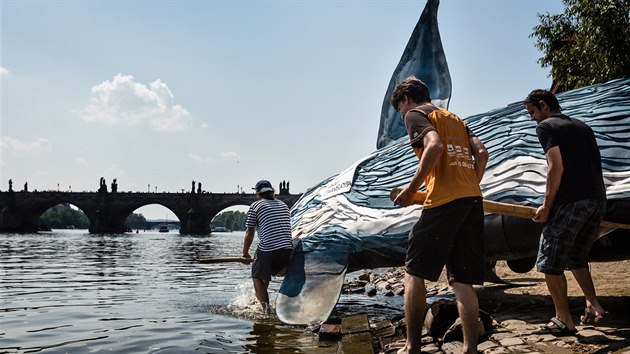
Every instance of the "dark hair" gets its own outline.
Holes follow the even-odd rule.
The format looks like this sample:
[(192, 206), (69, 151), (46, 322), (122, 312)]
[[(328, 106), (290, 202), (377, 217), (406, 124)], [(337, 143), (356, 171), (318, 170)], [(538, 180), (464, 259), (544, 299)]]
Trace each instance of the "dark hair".
[(403, 80), (400, 84), (397, 85), (392, 94), (391, 103), (394, 109), (397, 110), (398, 106), (405, 96), (417, 103), (429, 102), (430, 100), (429, 90), (426, 84), (419, 79), (418, 79), (413, 75)]
[(272, 200), (276, 198), (274, 198), (275, 192), (273, 191), (267, 191), (265, 192), (259, 192), (257, 193), (258, 195), (261, 199), (265, 199)]
[(540, 101), (544, 101), (548, 105), (551, 110), (560, 110), (560, 106), (558, 101), (555, 95), (551, 91), (543, 89), (536, 89), (531, 91), (524, 101), (524, 103), (531, 103), (536, 107), (540, 109), (541, 108)]

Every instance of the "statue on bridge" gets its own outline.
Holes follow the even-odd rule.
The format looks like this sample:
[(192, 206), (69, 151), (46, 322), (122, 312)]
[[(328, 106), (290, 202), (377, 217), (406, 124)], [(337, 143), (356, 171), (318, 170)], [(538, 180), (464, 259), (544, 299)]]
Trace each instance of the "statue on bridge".
[(29, 183), (25, 182), (24, 187), (24, 192), (28, 192), (28, 184)]
[(192, 188), (191, 193), (194, 194), (195, 194), (195, 182), (193, 179), (192, 184)]
[(13, 192), (12, 186), (13, 184), (12, 179), (9, 179), (9, 190), (7, 191), (12, 192)]
[(100, 181), (100, 186), (98, 192), (101, 193), (107, 193), (107, 189), (106, 182), (103, 176), (102, 178), (101, 176)]
[(289, 193), (289, 183), (287, 180), (285, 183), (284, 179), (280, 184), (279, 189), (279, 194), (284, 195), (288, 195)]
[(117, 192), (117, 179), (113, 179), (113, 181), (111, 185), (111, 192), (113, 193)]
[(202, 192), (201, 186), (202, 186), (201, 182), (198, 182), (198, 186), (197, 191), (198, 194), (201, 194)]

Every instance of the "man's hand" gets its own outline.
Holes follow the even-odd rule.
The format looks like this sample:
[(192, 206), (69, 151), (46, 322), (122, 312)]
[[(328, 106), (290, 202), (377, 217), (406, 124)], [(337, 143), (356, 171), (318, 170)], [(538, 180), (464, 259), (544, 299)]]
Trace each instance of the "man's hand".
[(532, 218), (533, 221), (537, 223), (544, 223), (548, 221), (549, 217), (550, 209), (546, 207), (542, 204), (536, 211), (533, 217)]
[(410, 192), (409, 188), (405, 188), (399, 193), (393, 201), (394, 205), (398, 205), (404, 207), (410, 206), (411, 205), (415, 203), (413, 203), (414, 197), (414, 193)]
[(243, 260), (242, 263), (245, 264), (251, 263), (253, 261), (251, 255), (247, 252), (245, 252), (242, 256)]

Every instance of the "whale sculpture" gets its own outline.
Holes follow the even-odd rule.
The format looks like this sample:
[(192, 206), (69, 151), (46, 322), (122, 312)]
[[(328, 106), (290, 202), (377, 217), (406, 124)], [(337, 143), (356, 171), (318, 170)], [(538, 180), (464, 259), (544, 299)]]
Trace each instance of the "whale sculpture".
[[(405, 134), (358, 161), (342, 172), (323, 181), (307, 191), (291, 209), (292, 230), (295, 243), (295, 250), (276, 299), (276, 312), (280, 320), (289, 324), (306, 324), (327, 319), (338, 300), (346, 273), (357, 270), (404, 265), (408, 232), (423, 211), (420, 206), (401, 208), (393, 205), (390, 199), (390, 190), (408, 183), (418, 163)], [(535, 133), (535, 122), (531, 121), (522, 103), (518, 102), (508, 106), (465, 118), (466, 122), (487, 147), (490, 157), (481, 187), (485, 199), (522, 205), (539, 206), (544, 194), (547, 163)], [(605, 220), (620, 223), (630, 223), (630, 144), (627, 137), (630, 132), (630, 78), (582, 88), (557, 95), (564, 113), (584, 121), (593, 128), (600, 148), (608, 202)], [(541, 226), (528, 219), (486, 213), (485, 222), (486, 255), (489, 266), (497, 260), (507, 260), (511, 270), (527, 272), (534, 266)], [(605, 230), (594, 244), (590, 256), (591, 260), (610, 261), (630, 258), (630, 229)], [(400, 70), (410, 70), (409, 66), (399, 64), (394, 75)], [(427, 7), (437, 5), (437, 1), (429, 1)]]

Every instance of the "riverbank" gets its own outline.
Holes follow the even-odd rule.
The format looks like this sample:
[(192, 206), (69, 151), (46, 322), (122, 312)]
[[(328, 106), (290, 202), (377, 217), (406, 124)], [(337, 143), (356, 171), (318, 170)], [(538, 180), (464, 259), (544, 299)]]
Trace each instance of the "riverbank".
[[(523, 274), (518, 274), (511, 271), (504, 262), (499, 262), (495, 268), (498, 276), (509, 284), (488, 284), (477, 289), (481, 309), (490, 315), (492, 324), (478, 347), (479, 351), (485, 354), (518, 353), (630, 353), (630, 261), (619, 261), (591, 264), (594, 281), (600, 301), (609, 313), (605, 318), (594, 326), (579, 326), (579, 318), (584, 310), (584, 300), (578, 285), (570, 273), (567, 273), (568, 291), (571, 311), (578, 330), (575, 336), (557, 337), (550, 335), (533, 334), (554, 315), (553, 304), (549, 295), (542, 275), (534, 270)], [(402, 296), (405, 290), (401, 288), (403, 272), (401, 268), (396, 268), (382, 274), (366, 273), (347, 283), (343, 290), (357, 293), (362, 285), (367, 295), (384, 294), (388, 296)], [(374, 353), (391, 353), (404, 344), (404, 318), (391, 318), (389, 327), (382, 322), (372, 324), (373, 344)], [(443, 341), (426, 334), (426, 328), (423, 332), (423, 352), (432, 353), (456, 353), (461, 345), (460, 341)], [(444, 275), (436, 282), (427, 282), (427, 292), (429, 297), (453, 297)]]

